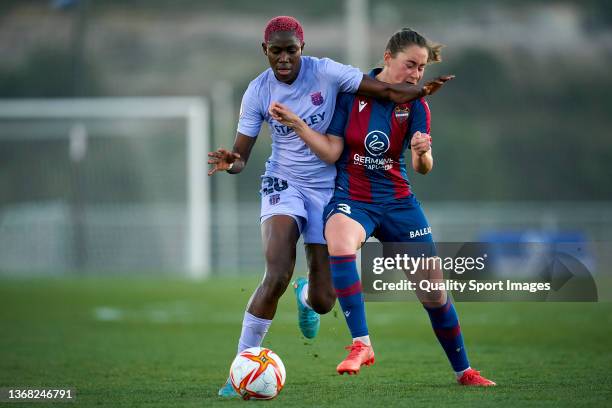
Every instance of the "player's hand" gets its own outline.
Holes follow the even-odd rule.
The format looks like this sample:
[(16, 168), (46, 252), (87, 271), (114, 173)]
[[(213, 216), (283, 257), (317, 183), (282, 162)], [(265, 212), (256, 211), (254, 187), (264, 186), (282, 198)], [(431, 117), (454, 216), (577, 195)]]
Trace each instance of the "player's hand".
[(427, 134), (416, 131), (411, 139), (411, 150), (421, 156), (431, 150), (431, 135)]
[(208, 153), (208, 164), (214, 165), (208, 172), (208, 176), (212, 175), (218, 171), (228, 170), (233, 163), (237, 160), (241, 159), (240, 153), (232, 152), (222, 148), (220, 148), (215, 151)]
[(269, 108), (269, 112), (272, 118), (277, 121), (284, 125), (289, 127), (295, 130), (298, 127), (304, 124), (303, 120), (294, 113), (286, 106), (280, 103), (276, 102), (272, 102)]
[(438, 91), (445, 83), (455, 78), (455, 75), (446, 75), (444, 76), (440, 76), (436, 78), (425, 83), (423, 90), (425, 95), (431, 95)]

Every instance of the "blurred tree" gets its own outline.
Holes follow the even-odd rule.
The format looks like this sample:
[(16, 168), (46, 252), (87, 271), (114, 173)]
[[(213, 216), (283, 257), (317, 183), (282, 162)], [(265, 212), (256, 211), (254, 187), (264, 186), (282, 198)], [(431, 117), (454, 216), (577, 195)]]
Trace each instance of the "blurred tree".
[[(25, 62), (13, 67), (0, 67), (0, 97), (9, 98), (36, 97), (69, 97), (74, 95), (73, 56), (70, 51), (45, 48), (39, 48), (31, 52)], [(103, 87), (99, 80), (95, 67), (85, 62), (81, 67), (87, 79), (87, 95), (99, 95), (103, 93)]]

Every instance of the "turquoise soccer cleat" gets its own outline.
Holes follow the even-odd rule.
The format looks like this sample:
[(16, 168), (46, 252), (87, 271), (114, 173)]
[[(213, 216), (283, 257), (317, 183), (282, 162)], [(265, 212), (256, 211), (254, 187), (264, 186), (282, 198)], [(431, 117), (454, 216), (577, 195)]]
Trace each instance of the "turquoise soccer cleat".
[(219, 389), (218, 394), (220, 397), (229, 398), (235, 398), (239, 397), (239, 396), (234, 389), (229, 378), (228, 378), (224, 386)]
[(320, 325), (320, 315), (310, 308), (303, 305), (300, 300), (300, 294), (303, 288), (308, 282), (307, 278), (300, 277), (293, 283), (294, 293), (296, 294), (296, 298), (298, 309), (298, 321), (299, 327), (304, 337), (311, 339), (315, 337), (318, 333)]

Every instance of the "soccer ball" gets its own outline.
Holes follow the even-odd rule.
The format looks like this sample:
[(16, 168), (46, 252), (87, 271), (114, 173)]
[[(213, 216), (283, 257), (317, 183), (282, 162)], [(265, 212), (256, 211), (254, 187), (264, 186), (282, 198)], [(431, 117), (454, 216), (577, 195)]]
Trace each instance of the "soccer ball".
[(271, 399), (277, 396), (283, 387), (286, 379), (286, 373), (284, 365), (279, 356), (268, 348), (253, 347), (245, 350), (237, 355), (232, 364), (230, 370), (230, 378), (232, 386), (243, 399)]

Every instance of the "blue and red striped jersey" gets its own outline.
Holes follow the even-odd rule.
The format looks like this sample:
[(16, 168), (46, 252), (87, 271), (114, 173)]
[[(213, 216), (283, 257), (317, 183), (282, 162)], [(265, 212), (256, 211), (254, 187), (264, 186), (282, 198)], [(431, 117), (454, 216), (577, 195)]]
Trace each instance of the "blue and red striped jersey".
[[(326, 133), (344, 138), (344, 151), (336, 164), (337, 170), (335, 197), (367, 202), (385, 202), (411, 196), (410, 184), (407, 175), (404, 153), (409, 146), (412, 135), (417, 131), (430, 134), (430, 111), (427, 103), (423, 98), (404, 104), (382, 101), (353, 94), (341, 93), (338, 97), (334, 115)], [(376, 76), (380, 71), (380, 67), (371, 72), (369, 76)]]

